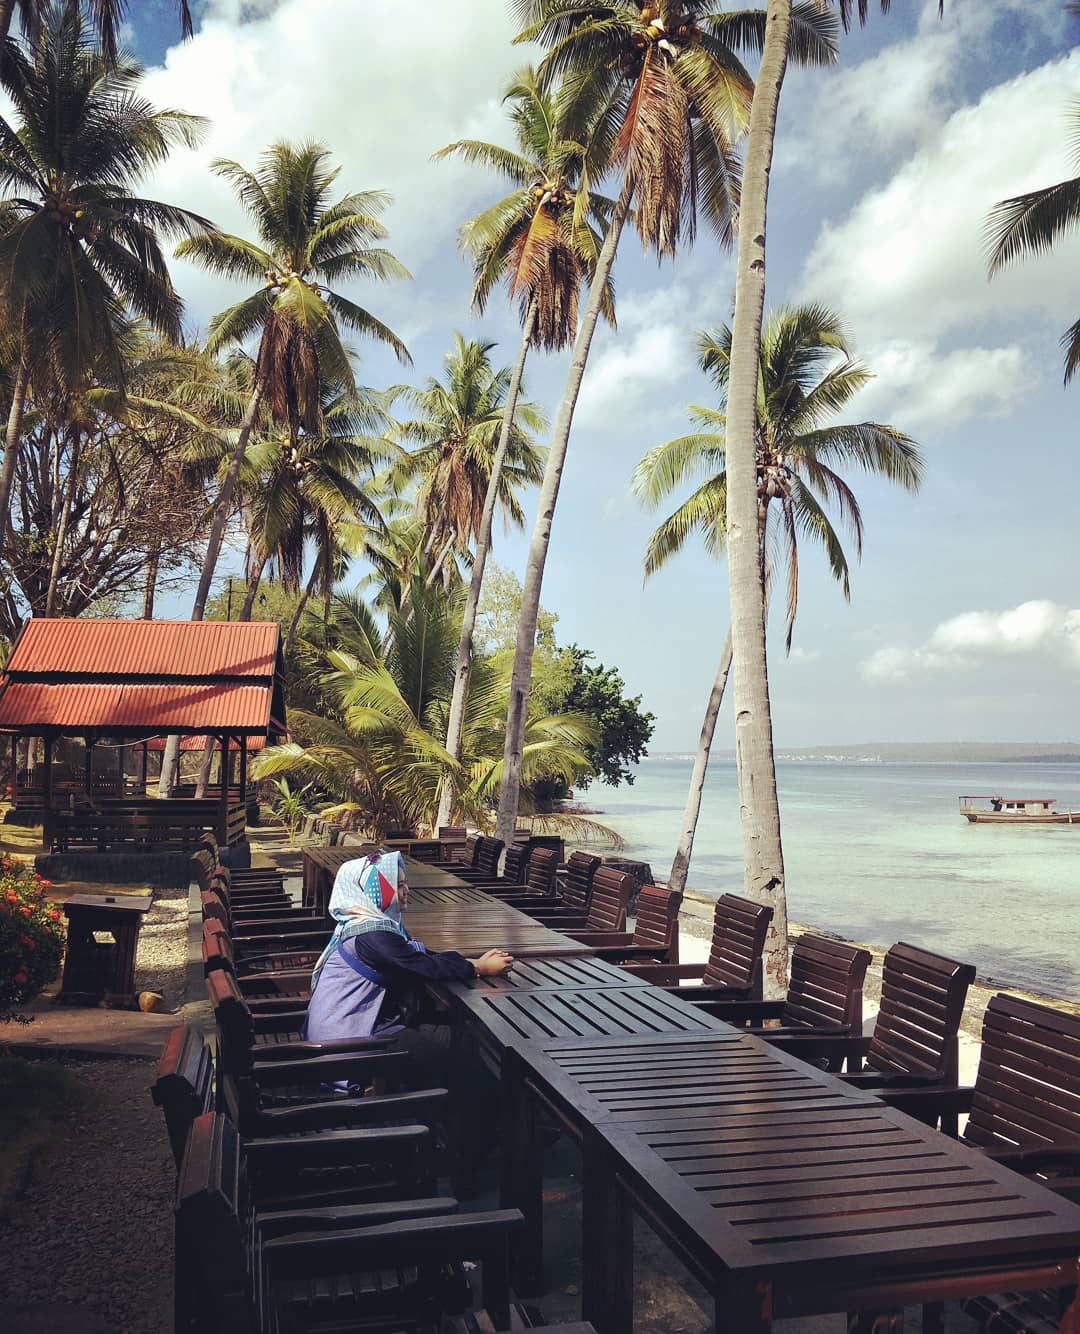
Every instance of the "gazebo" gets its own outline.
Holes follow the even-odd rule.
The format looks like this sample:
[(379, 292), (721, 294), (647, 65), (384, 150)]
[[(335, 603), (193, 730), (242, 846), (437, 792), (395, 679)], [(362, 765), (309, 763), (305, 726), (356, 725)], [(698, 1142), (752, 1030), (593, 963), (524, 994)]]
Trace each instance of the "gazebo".
[[(286, 731), (282, 650), (278, 623), (30, 619), (19, 636), (0, 679), (0, 731), (12, 737), (12, 796), (40, 797), (44, 849), (192, 846), (202, 831), (212, 830), (225, 847), (244, 838), (248, 755), (251, 741), (275, 743)], [(146, 757), (151, 743), (169, 735), (215, 739), (222, 753), (221, 778), (213, 798), (155, 799), (146, 793)], [(142, 746), (142, 781), (125, 781), (121, 772), (94, 778), (94, 748)], [(39, 779), (20, 781), (15, 759), (18, 738), (42, 739), (44, 752)], [(55, 770), (54, 753), (61, 738), (81, 738), (85, 747), (83, 774)], [(232, 785), (234, 759), (239, 761), (238, 786)]]

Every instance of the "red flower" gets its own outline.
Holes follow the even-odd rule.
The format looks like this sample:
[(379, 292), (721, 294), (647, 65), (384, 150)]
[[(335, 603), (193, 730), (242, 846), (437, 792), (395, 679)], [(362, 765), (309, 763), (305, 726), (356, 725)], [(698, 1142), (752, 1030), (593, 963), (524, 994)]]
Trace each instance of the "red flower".
[(14, 975), (14, 980), (16, 984), (24, 984), (29, 980), (29, 975), (25, 969), (21, 969)]

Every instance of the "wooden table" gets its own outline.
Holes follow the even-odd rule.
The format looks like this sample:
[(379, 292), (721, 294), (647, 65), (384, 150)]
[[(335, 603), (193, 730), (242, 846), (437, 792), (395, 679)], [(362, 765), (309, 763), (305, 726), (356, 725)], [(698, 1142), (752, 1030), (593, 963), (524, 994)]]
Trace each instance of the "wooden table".
[(517, 1044), (508, 1054), (504, 1078), (524, 1094), (511, 1103), (513, 1147), (504, 1176), (504, 1191), (535, 1214), (535, 1167), (529, 1177), (527, 1103), (542, 1104), (583, 1141), (584, 1314), (602, 1334), (626, 1334), (632, 1327), (633, 1212), (638, 1212), (715, 1297), (717, 1331), (765, 1334), (773, 1319), (847, 1310), (862, 1312), (850, 1328), (867, 1331), (876, 1312), (880, 1331), (902, 1329), (896, 1313), (903, 1305), (977, 1294), (1074, 1284), (1080, 1267), (1080, 1208), (827, 1074), (744, 1034), (734, 1037), (564, 1044)]
[(599, 987), (631, 988), (652, 985), (632, 972), (598, 958), (584, 955), (577, 957), (541, 957), (517, 960), (509, 973), (496, 976), (478, 977), (468, 981), (435, 984), (440, 994), (450, 1000), (465, 1000), (473, 996), (537, 990), (552, 991), (593, 989)]

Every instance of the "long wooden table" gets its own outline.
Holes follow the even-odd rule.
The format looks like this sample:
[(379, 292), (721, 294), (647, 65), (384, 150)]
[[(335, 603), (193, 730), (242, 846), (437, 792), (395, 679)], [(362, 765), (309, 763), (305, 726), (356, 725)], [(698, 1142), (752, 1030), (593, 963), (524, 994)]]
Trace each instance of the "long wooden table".
[(504, 1199), (522, 1207), (528, 1221), (523, 1251), (540, 1247), (537, 1109), (542, 1106), (583, 1143), (584, 1316), (603, 1334), (627, 1334), (632, 1327), (633, 1213), (640, 1214), (714, 1296), (717, 1332), (765, 1334), (775, 1318), (852, 1310), (851, 1330), (902, 1330), (902, 1305), (977, 1294), (1071, 1285), (1080, 1277), (1080, 1207), (815, 1068), (733, 1029), (726, 1035), (515, 1044), (506, 1054), (507, 1121), (503, 1179)]

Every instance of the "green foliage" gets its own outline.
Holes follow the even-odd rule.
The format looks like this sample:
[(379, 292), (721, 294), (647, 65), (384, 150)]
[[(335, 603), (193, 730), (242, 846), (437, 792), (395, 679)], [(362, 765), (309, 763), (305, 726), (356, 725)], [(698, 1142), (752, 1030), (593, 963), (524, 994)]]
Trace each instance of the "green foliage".
[(0, 857), (0, 1016), (8, 1017), (14, 1007), (27, 1003), (57, 975), (62, 957), (64, 937), (60, 911), (49, 902), (45, 893), (48, 883), (25, 865), (10, 858)]
[(295, 792), (291, 789), (287, 779), (283, 777), (273, 781), (275, 795), (272, 800), (272, 810), (288, 831), (290, 843), (294, 843), (297, 831), (310, 811), (309, 801), (314, 786), (308, 783)]
[[(634, 782), (631, 769), (647, 752), (647, 745), (654, 730), (654, 715), (641, 709), (641, 696), (626, 697), (624, 680), (616, 669), (593, 663), (594, 653), (577, 645), (571, 645), (559, 652), (558, 659), (564, 670), (563, 680), (536, 684), (537, 705), (553, 713), (574, 712), (589, 716), (599, 728), (598, 742), (586, 750), (594, 775), (609, 786)], [(582, 789), (589, 787), (592, 775), (586, 774), (576, 781)]]

